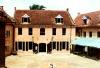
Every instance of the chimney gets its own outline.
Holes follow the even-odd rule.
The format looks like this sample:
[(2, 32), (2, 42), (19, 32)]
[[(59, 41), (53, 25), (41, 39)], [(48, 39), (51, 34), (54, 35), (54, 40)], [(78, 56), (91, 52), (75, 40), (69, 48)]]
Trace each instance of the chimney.
[(14, 8), (16, 12), (16, 7), (14, 7)]
[(65, 9), (68, 11), (69, 11), (69, 8)]
[(0, 6), (0, 10), (3, 10), (3, 6)]
[(80, 12), (78, 12), (77, 14), (79, 17), (80, 13)]

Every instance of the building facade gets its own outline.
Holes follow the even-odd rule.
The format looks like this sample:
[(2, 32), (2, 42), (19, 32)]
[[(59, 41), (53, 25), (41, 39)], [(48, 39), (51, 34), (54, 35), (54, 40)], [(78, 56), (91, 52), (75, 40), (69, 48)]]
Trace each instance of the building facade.
[[(5, 36), (4, 37), (5, 41), (3, 41), (5, 44), (5, 49), (4, 53), (5, 51), (5, 56), (10, 55), (11, 54), (13, 50), (14, 40), (14, 24), (13, 26), (14, 22), (14, 19), (9, 16), (3, 9), (3, 6), (0, 6), (0, 24), (3, 24), (4, 24), (5, 27), (3, 28), (5, 29), (1, 29), (0, 34), (1, 32), (1, 38), (2, 36), (2, 32), (4, 33), (4, 34)], [(2, 28), (4, 27), (2, 25), (1, 25)], [(4, 32), (3, 32), (3, 30), (6, 31)]]
[(99, 38), (100, 36), (100, 11), (95, 11), (97, 12), (92, 12), (85, 14), (81, 14), (76, 17), (75, 22), (77, 27), (76, 30), (77, 28), (76, 32), (76, 36), (81, 37), (94, 38)]
[(30, 51), (34, 53), (43, 52), (51, 53), (54, 50), (60, 51), (63, 50), (69, 50), (69, 45), (71, 41), (75, 36), (75, 31), (74, 24), (70, 15), (68, 11), (48, 10), (15, 10), (15, 12), (14, 16), (16, 20), (15, 29), (15, 44), (14, 48), (17, 52), (24, 51)]
[(86, 53), (90, 56), (95, 56), (100, 58), (100, 11), (94, 11), (96, 12), (92, 12), (84, 14), (80, 14), (76, 17), (75, 21), (76, 27), (76, 39), (72, 42), (73, 48), (71, 49), (76, 49), (77, 51), (81, 51), (81, 53)]

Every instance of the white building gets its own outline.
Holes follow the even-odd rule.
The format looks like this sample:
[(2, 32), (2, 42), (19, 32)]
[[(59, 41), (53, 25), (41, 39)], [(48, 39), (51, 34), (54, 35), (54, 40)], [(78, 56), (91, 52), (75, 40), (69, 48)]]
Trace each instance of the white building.
[(70, 15), (68, 11), (64, 11), (52, 10), (15, 10), (15, 14), (14, 16), (16, 20), (15, 29), (15, 47), (16, 51), (32, 51), (36, 53), (39, 52), (48, 52), (48, 53), (52, 51), (53, 50), (61, 51), (62, 50), (67, 50), (69, 49), (69, 45), (71, 41), (75, 36), (75, 29), (73, 25), (74, 25), (74, 24)]

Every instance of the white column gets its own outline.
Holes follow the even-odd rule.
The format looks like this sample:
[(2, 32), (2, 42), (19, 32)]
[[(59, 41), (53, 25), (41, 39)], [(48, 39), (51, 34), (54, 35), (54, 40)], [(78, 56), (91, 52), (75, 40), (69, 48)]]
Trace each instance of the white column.
[(57, 41), (56, 43), (56, 51), (57, 49)]
[(59, 42), (59, 51), (60, 49), (60, 40)]
[(47, 52), (47, 42), (46, 44), (46, 54)]
[(65, 50), (67, 50), (67, 42), (65, 42)]
[(39, 52), (39, 43), (38, 45), (38, 54)]
[(53, 40), (52, 42), (52, 45), (51, 46), (53, 51)]

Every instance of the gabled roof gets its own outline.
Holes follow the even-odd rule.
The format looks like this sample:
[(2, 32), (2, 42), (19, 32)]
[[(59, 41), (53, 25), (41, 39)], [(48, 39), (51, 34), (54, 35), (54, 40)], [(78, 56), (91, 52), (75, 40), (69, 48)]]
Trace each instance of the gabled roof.
[(68, 25), (73, 25), (72, 21), (71, 20), (69, 15), (70, 15), (67, 11), (63, 11), (53, 10), (16, 10), (14, 16), (16, 20), (16, 25), (21, 23), (22, 21), (22, 16), (26, 14), (30, 17), (30, 21), (31, 25), (56, 25), (55, 22), (55, 17), (58, 17), (56, 16), (61, 15), (62, 16), (64, 21), (63, 25), (70, 26)]
[[(74, 20), (76, 25), (80, 27), (81, 25), (82, 27), (87, 26), (88, 27), (93, 26), (91, 27), (96, 26), (100, 26), (100, 11), (97, 11), (88, 13), (84, 14), (81, 14), (76, 17), (75, 20)], [(82, 18), (83, 16), (87, 16), (89, 19), (89, 21), (87, 25), (84, 25), (83, 19)]]
[(15, 22), (14, 18), (10, 17), (3, 9), (0, 9), (0, 19), (1, 21), (5, 21), (7, 23)]

